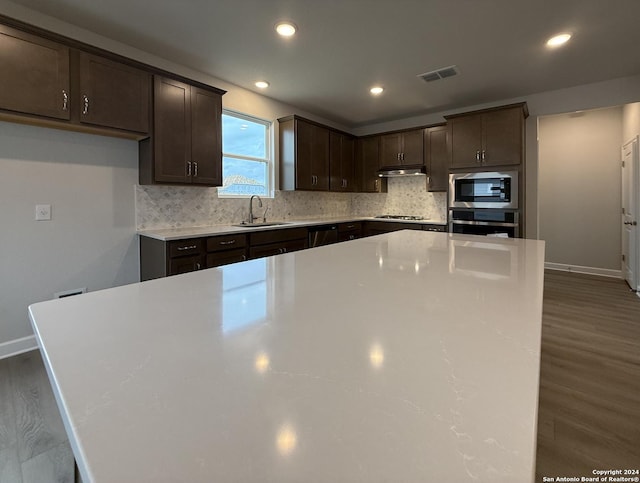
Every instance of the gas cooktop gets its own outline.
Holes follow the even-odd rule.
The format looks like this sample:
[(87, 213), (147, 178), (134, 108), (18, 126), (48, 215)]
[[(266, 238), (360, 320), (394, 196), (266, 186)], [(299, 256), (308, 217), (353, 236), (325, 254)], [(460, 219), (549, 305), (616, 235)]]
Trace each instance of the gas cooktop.
[(407, 215), (380, 215), (375, 217), (375, 218), (388, 219), (409, 220), (421, 220), (425, 219), (421, 216)]

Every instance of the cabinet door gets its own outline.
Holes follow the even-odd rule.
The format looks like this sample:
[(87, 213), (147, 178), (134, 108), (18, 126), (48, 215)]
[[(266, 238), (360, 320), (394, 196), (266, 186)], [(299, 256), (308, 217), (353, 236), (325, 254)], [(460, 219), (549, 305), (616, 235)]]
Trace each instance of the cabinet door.
[(330, 170), (329, 163), (329, 130), (318, 126), (312, 126), (313, 130), (312, 147), (312, 174), (316, 177), (313, 189), (327, 191), (329, 190), (329, 174)]
[(409, 131), (402, 133), (402, 144), (400, 164), (410, 165), (411, 164), (424, 164), (424, 134), (422, 129), (413, 131)]
[(380, 136), (380, 166), (393, 166), (401, 164), (400, 155), (402, 151), (402, 134), (400, 133), (391, 134)]
[(354, 165), (354, 143), (353, 139), (339, 133), (331, 131), (330, 136), (330, 191), (353, 191), (355, 186)]
[(447, 191), (448, 183), (448, 162), (449, 156), (447, 140), (449, 130), (447, 126), (439, 126), (425, 129), (424, 133), (425, 145), (425, 161), (427, 166), (428, 186), (428, 191)]
[(377, 173), (379, 169), (379, 150), (380, 136), (371, 137), (358, 139), (356, 143), (356, 153), (358, 177), (359, 191), (364, 192), (378, 192), (382, 191), (382, 180), (378, 177)]
[(221, 95), (191, 86), (191, 113), (192, 117), (191, 142), (192, 182), (196, 184), (202, 184), (212, 186), (222, 186), (222, 155), (221, 118), (222, 112)]
[(190, 86), (174, 80), (160, 77), (156, 77), (154, 83), (154, 148), (155, 182), (166, 182), (191, 183), (191, 178), (187, 163), (191, 158), (191, 117)]
[(522, 163), (523, 149), (523, 127), (524, 121), (521, 107), (485, 113), (483, 117), (483, 166), (490, 166), (515, 165)]
[(205, 258), (201, 255), (194, 256), (190, 256), (177, 258), (173, 258), (169, 260), (168, 276), (196, 271), (204, 268)]
[(314, 133), (312, 125), (300, 120), (296, 120), (295, 123), (295, 178), (296, 176), (295, 188), (302, 190), (310, 190), (315, 188), (312, 164), (313, 141)]
[(208, 253), (206, 257), (206, 264), (207, 268), (210, 268), (239, 262), (247, 260), (247, 251), (245, 248), (240, 248), (242, 249), (229, 250), (211, 253)]
[(451, 131), (451, 167), (455, 168), (480, 167), (480, 155), (482, 148), (483, 141), (482, 130), (482, 115), (478, 114), (451, 119), (449, 122)]
[(0, 104), (0, 108), (8, 110), (66, 120), (70, 119), (69, 74), (69, 51), (67, 47), (12, 28), (0, 25)]
[(84, 123), (144, 133), (149, 132), (149, 120), (150, 116), (149, 105), (151, 81), (150, 73), (101, 57), (81, 52), (79, 64), (79, 81), (80, 89), (76, 101), (80, 107), (80, 121)]

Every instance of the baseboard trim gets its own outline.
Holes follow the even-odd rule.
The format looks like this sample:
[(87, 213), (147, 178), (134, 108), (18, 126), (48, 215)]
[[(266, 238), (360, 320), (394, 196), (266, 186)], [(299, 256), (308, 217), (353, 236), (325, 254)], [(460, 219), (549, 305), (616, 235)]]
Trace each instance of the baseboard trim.
[(595, 275), (622, 279), (622, 274), (621, 270), (606, 269), (594, 267), (589, 267), (557, 263), (549, 262), (545, 262), (544, 267), (547, 269), (571, 272)]
[(6, 358), (37, 349), (38, 347), (35, 335), (25, 337), (5, 342), (0, 344), (0, 359)]

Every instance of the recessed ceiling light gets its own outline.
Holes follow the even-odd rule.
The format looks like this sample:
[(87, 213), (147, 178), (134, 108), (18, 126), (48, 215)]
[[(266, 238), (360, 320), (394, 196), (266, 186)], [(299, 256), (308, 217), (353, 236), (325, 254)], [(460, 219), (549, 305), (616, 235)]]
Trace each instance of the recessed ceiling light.
[(256, 83), (255, 81), (255, 86), (261, 89), (265, 89), (265, 88), (269, 87), (270, 84), (268, 82), (264, 81), (257, 81)]
[(284, 37), (291, 37), (296, 33), (297, 29), (295, 25), (291, 22), (285, 21), (277, 23), (275, 27), (278, 34)]
[(384, 90), (384, 88), (380, 86), (375, 86), (370, 89), (370, 93), (373, 95), (380, 95)]
[(560, 46), (564, 44), (571, 38), (571, 34), (567, 33), (563, 33), (555, 36), (549, 39), (546, 43), (548, 47), (556, 47)]

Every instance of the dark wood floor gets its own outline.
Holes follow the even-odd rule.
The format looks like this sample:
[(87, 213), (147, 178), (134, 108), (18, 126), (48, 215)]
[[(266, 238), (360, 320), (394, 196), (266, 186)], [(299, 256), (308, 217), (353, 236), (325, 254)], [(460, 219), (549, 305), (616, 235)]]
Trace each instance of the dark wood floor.
[[(550, 271), (545, 276), (537, 466), (536, 481), (541, 482), (543, 476), (592, 476), (592, 469), (640, 468), (640, 299), (629, 291), (621, 280)], [(73, 483), (73, 459), (40, 356), (36, 351), (0, 361), (0, 483)]]
[(548, 270), (545, 276), (537, 456), (537, 481), (542, 481), (542, 476), (592, 476), (593, 469), (613, 469), (640, 468), (640, 300), (622, 280)]

